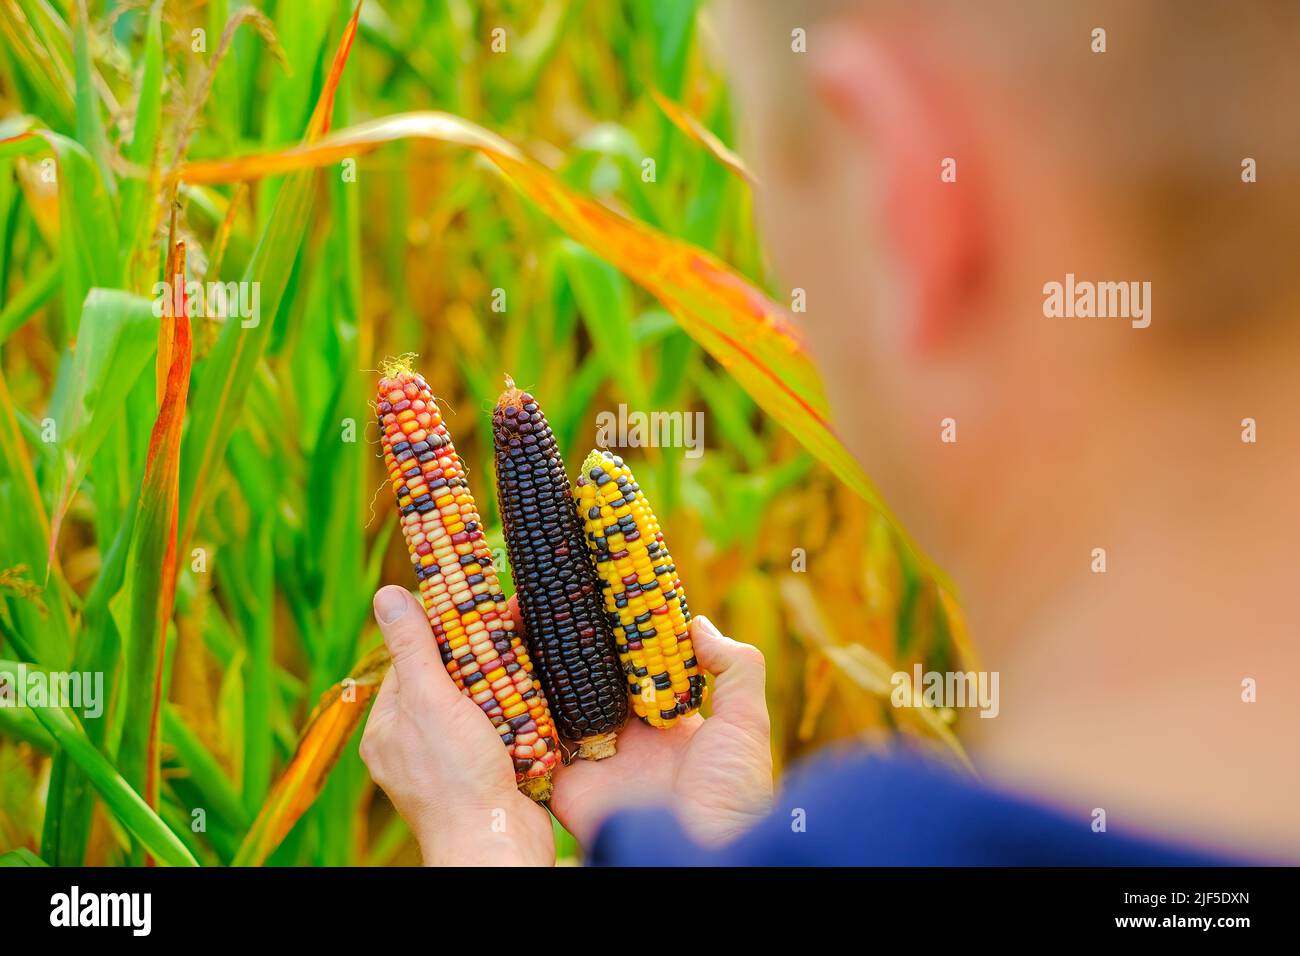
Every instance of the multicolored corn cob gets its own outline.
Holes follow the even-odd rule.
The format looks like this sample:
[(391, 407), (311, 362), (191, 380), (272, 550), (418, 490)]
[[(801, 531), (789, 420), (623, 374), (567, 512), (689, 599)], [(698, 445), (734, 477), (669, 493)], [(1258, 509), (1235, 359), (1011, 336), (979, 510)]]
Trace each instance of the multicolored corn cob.
[(513, 757), (517, 783), (526, 794), (539, 802), (550, 798), (550, 773), (559, 761), (558, 739), (543, 691), (532, 676), (532, 665), (502, 593), (461, 459), (456, 452), (428, 384), (402, 361), (387, 364), (378, 386), (377, 416), (380, 424), (385, 461), (398, 506), (402, 528), (419, 584), (419, 589), (442, 659), (458, 687), (484, 710)]
[(661, 729), (674, 726), (678, 718), (696, 712), (704, 699), (706, 681), (697, 663), (688, 634), (690, 615), (683, 588), (656, 518), (629, 469), (620, 458), (607, 451), (593, 450), (584, 462), (576, 489), (578, 507), (602, 585), (605, 607), (613, 627), (617, 650), (628, 680), (633, 709), (644, 722)]
[(550, 426), (532, 394), (518, 390), (510, 379), (493, 412), (493, 423), (498, 501), (527, 642), (561, 736), (578, 743), (577, 756), (594, 760), (614, 755), (617, 732), (626, 721), (629, 706), (622, 671), (602, 605), (594, 567), (574, 505), (572, 490)]

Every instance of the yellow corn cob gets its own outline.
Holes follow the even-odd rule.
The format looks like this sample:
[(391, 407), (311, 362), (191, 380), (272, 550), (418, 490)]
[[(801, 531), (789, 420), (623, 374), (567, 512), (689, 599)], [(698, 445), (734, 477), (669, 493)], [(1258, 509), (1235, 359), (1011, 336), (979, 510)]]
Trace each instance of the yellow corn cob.
[(377, 410), (385, 459), (422, 600), (444, 663), (459, 688), (487, 714), (513, 758), (517, 785), (534, 800), (543, 801), (550, 796), (550, 773), (559, 761), (557, 733), (541, 687), (533, 678), (531, 662), (507, 608), (462, 463), (443, 423), (434, 396), (423, 378), (398, 361), (387, 366), (378, 386)]
[(654, 728), (668, 728), (700, 707), (705, 693), (705, 679), (698, 666), (688, 634), (690, 616), (685, 594), (656, 518), (629, 469), (621, 459), (606, 451), (593, 450), (585, 461), (576, 485), (577, 505), (596, 564), (606, 610), (614, 632), (617, 651), (628, 680), (634, 712)]

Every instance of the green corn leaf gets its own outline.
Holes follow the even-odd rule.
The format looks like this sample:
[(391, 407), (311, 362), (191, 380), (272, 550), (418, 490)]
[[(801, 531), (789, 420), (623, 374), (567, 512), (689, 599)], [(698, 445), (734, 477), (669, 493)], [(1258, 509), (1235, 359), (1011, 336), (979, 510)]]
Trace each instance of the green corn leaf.
[(0, 346), (54, 295), (60, 286), (61, 273), (59, 260), (56, 258), (47, 263), (27, 279), (21, 290), (8, 301), (0, 312)]
[(54, 740), (36, 718), (31, 708), (0, 706), (0, 735), (9, 739), (27, 743), (47, 753), (54, 749)]
[(52, 515), (51, 553), (56, 544), (65, 512), (87, 472), (93, 457), (119, 416), (125, 412), (127, 395), (156, 352), (159, 321), (150, 300), (116, 290), (94, 289), (87, 296), (80, 323), (81, 331), (70, 361), (64, 363), (56, 387), (50, 415), (59, 428), (58, 447), (64, 467), (58, 473)]
[(697, 0), (658, 0), (654, 3), (634, 6), (636, 13), (647, 15), (653, 41), (655, 65), (655, 86), (675, 99), (681, 96), (683, 83), (686, 76), (685, 61), (689, 54), (694, 31)]
[[(50, 525), (29, 452), (3, 372), (0, 368), (0, 514), (6, 515), (6, 534), (0, 536), (0, 568), (23, 566), (29, 569), (45, 569), (50, 537)], [(40, 606), (30, 600), (10, 595), (0, 596), (7, 609), (5, 635), (24, 658), (48, 666), (64, 668), (71, 659), (71, 621), (64, 598), (60, 574), (55, 570), (48, 575), (37, 574), (36, 583), (45, 585)]]
[[(68, 708), (32, 707), (33, 712), (57, 745), (80, 767), (118, 821), (135, 836), (150, 854), (162, 864), (175, 866), (195, 866), (197, 862), (178, 838), (88, 739), (75, 713)], [(17, 661), (0, 661), (0, 671), (15, 672), (19, 666)], [(34, 665), (28, 664), (27, 669), (30, 673)]]
[[(282, 304), (314, 204), (312, 172), (300, 172), (288, 178), (276, 195), (275, 205), (242, 280), (259, 289), (261, 314), (256, 324), (246, 328), (241, 321), (227, 320), (213, 349), (196, 377), (193, 408), (182, 460), (181, 483), (181, 546), (189, 540), (207, 490), (206, 481), (223, 457), (242, 402), (260, 358), (267, 345), (269, 333)], [(317, 140), (328, 127), (334, 96), (357, 29), (358, 8), (348, 23), (308, 127), (306, 142)]]
[(35, 93), (36, 102), (26, 104), (29, 110), (46, 117), (54, 128), (71, 133), (75, 120), (75, 109), (72, 92), (73, 87), (66, 63), (58, 51), (49, 47), (38, 28), (43, 26), (39, 18), (34, 18), (15, 0), (0, 0), (0, 34), (5, 40), (18, 72)]
[(100, 97), (95, 85), (97, 75), (92, 64), (89, 47), (89, 24), (85, 0), (76, 0), (73, 4), (73, 47), (75, 70), (75, 102), (77, 139), (88, 151), (98, 168), (103, 183), (111, 195), (116, 190), (116, 183), (109, 161), (109, 150), (100, 107)]
[(561, 252), (567, 268), (567, 275), (584, 322), (598, 354), (604, 362), (609, 379), (618, 384), (618, 392), (636, 409), (646, 409), (648, 400), (642, 372), (638, 365), (639, 351), (635, 346), (630, 291), (626, 278), (613, 267), (573, 241), (565, 240)]
[(148, 275), (147, 251), (155, 216), (149, 211), (155, 202), (159, 188), (158, 167), (158, 134), (161, 122), (163, 63), (161, 18), (162, 0), (154, 0), (145, 34), (144, 58), (137, 90), (137, 102), (131, 139), (124, 152), (124, 158), (133, 168), (134, 175), (124, 181), (121, 188), (121, 220), (124, 230), (121, 250), (122, 274), (128, 277)]
[(246, 815), (238, 794), (229, 779), (216, 760), (174, 707), (164, 703), (162, 718), (162, 730), (164, 739), (175, 751), (177, 763), (182, 767), (203, 801), (203, 806), (228, 828), (241, 832), (247, 829), (250, 818)]
[(75, 339), (84, 300), (92, 287), (116, 288), (120, 274), (117, 256), (117, 217), (107, 189), (92, 156), (76, 141), (46, 130), (31, 130), (0, 140), (0, 158), (23, 155), (30, 156), (52, 149), (56, 161), (53, 169), (58, 188), (59, 208), (59, 257), (61, 261), (64, 326), (68, 337)]
[(0, 855), (0, 867), (44, 867), (49, 866), (41, 858), (24, 848), (19, 848)]

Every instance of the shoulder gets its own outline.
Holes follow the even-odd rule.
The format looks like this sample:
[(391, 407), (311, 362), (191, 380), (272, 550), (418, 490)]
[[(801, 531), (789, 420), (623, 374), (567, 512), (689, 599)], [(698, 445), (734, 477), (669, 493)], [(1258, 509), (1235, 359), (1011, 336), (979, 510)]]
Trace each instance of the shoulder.
[(1093, 832), (1091, 817), (1073, 818), (1036, 801), (989, 787), (970, 775), (909, 754), (879, 754), (854, 751), (827, 754), (791, 772), (769, 816), (745, 835), (725, 847), (706, 849), (695, 846), (667, 811), (630, 811), (614, 816), (602, 830), (591, 855), (593, 863), (643, 865), (1004, 865), (1027, 866), (1080, 865), (1211, 865), (1228, 862), (1200, 852), (1116, 832)]

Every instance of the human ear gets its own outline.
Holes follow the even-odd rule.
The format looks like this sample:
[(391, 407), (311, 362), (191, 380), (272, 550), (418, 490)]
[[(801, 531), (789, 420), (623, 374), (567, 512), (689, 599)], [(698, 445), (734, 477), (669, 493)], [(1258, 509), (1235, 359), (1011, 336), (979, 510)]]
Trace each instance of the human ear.
[(869, 193), (879, 198), (877, 208), (853, 213), (872, 218), (901, 273), (900, 338), (910, 347), (924, 351), (941, 347), (966, 326), (974, 315), (973, 301), (986, 270), (989, 238), (980, 200), (984, 197), (977, 158), (968, 147), (970, 141), (959, 118), (960, 106), (928, 86), (923, 68), (901, 34), (874, 31), (859, 22), (836, 22), (810, 41), (808, 55), (813, 93), (872, 160), (859, 168), (877, 179)]

